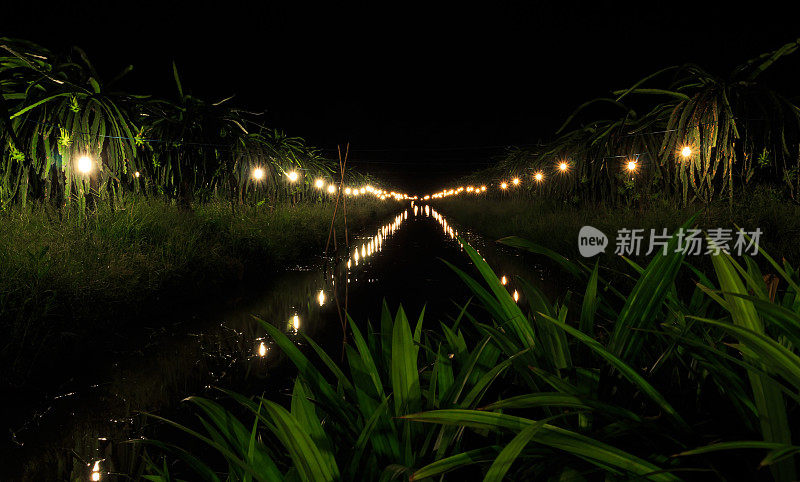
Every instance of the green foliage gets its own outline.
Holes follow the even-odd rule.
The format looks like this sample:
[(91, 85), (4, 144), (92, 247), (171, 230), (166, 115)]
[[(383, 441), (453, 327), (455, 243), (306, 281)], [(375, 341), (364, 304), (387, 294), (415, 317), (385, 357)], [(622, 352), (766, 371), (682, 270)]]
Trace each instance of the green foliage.
[[(520, 279), (526, 305), (517, 304), (479, 254), (463, 244), (476, 269), (473, 274), (453, 268), (471, 290), (480, 309), (463, 309), (456, 322), (422, 330), (422, 315), (414, 330), (401, 307), (393, 318), (385, 304), (378, 332), (367, 322), (365, 337), (360, 326), (349, 318), (353, 344), (344, 346), (346, 363), (340, 368), (309, 339), (320, 360), (314, 362), (279, 330), (264, 322), (264, 328), (299, 370), (289, 409), (278, 410), (270, 400), (227, 393), (250, 411), (266, 453), (283, 454), (274, 460), (285, 478), (378, 480), (401, 476), (410, 480), (475, 478), (479, 474), (486, 480), (569, 479), (654, 480), (705, 479), (709, 477), (796, 480), (798, 390), (800, 386), (800, 358), (796, 344), (800, 337), (800, 289), (796, 269), (763, 256), (788, 285), (782, 296), (772, 297), (756, 264), (747, 257), (742, 265), (726, 255), (711, 258), (716, 284), (677, 255), (657, 256), (643, 267), (633, 264), (632, 288), (615, 287), (601, 272), (522, 239), (508, 239), (506, 243), (553, 259), (582, 286), (582, 300), (575, 304), (572, 291), (554, 299)], [(700, 278), (695, 287), (679, 287), (681, 266)], [(292, 447), (303, 442), (303, 453)]]

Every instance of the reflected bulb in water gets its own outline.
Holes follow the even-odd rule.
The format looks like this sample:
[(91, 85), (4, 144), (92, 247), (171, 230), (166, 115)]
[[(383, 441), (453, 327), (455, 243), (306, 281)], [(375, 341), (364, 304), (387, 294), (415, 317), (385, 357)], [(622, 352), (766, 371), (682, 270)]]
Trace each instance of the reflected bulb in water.
[(99, 460), (95, 461), (92, 469), (91, 478), (92, 481), (99, 481), (101, 477), (100, 476), (100, 470), (99, 466), (100, 462)]
[(320, 306), (323, 306), (325, 302), (326, 298), (325, 295), (324, 290), (320, 290), (317, 297), (318, 301)]
[(317, 179), (315, 182), (315, 187), (318, 189), (322, 189), (324, 185), (324, 181), (321, 179)]
[(296, 171), (292, 171), (287, 174), (288, 179), (292, 182), (293, 182), (297, 181), (298, 177), (298, 173)]
[(259, 180), (263, 179), (264, 175), (264, 170), (260, 168), (256, 168), (253, 172), (253, 178), (257, 180)]
[(692, 150), (690, 146), (684, 146), (681, 151), (681, 153), (682, 157), (687, 158), (691, 156), (692, 154)]
[(78, 163), (77, 167), (80, 172), (85, 174), (89, 173), (92, 169), (92, 159), (87, 156), (83, 156), (78, 159)]
[(267, 348), (264, 342), (262, 341), (259, 346), (258, 349), (258, 355), (261, 357), (265, 357), (267, 353)]

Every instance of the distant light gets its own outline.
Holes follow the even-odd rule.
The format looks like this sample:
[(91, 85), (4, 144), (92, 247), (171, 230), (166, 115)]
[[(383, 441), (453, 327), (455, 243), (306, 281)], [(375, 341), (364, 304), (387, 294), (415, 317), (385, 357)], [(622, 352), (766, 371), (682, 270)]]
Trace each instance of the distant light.
[(629, 161), (627, 164), (627, 169), (632, 172), (636, 170), (637, 168), (637, 163), (634, 161)]
[(534, 177), (537, 182), (541, 182), (543, 180), (543, 176), (544, 177), (542, 172), (538, 172), (536, 173), (535, 173)]
[(486, 189), (487, 189), (485, 185), (482, 185), (481, 187), (481, 191), (486, 191)]
[(78, 161), (78, 169), (81, 173), (88, 174), (92, 169), (92, 159), (87, 156), (81, 156)]
[(267, 352), (267, 347), (263, 341), (262, 341), (259, 346), (258, 349), (258, 355), (263, 358), (264, 357), (266, 356)]
[(324, 183), (323, 179), (317, 179), (315, 182), (315, 186), (317, 189), (321, 189), (324, 187)]
[(500, 188), (504, 190), (507, 189), (508, 186), (506, 182), (502, 182), (500, 185)]
[(317, 298), (319, 305), (322, 306), (324, 305), (326, 299), (325, 295), (324, 290), (320, 290), (318, 295)]
[(513, 298), (515, 302), (518, 302), (519, 300), (519, 294), (517, 290), (514, 290), (513, 294)]
[(95, 461), (92, 469), (91, 478), (92, 481), (99, 481), (101, 477), (99, 463), (100, 465), (100, 461), (98, 460), (99, 461)]
[(567, 163), (565, 162), (561, 162), (559, 165), (559, 170), (563, 172), (567, 171), (568, 167), (569, 167)]
[(292, 319), (292, 326), (295, 332), (299, 330), (300, 322), (299, 316), (296, 314), (295, 314)]
[(500, 281), (502, 285), (506, 285), (507, 283), (507, 279), (505, 275), (503, 275)]
[(365, 194), (367, 192), (366, 188), (361, 188), (360, 191), (361, 194)]
[(253, 170), (253, 178), (257, 180), (259, 180), (263, 179), (264, 175), (264, 170), (261, 168), (257, 168)]
[(134, 174), (135, 177), (138, 178), (140, 177), (140, 174), (137, 170)]
[(296, 182), (298, 178), (298, 174), (296, 171), (292, 171), (287, 174), (287, 175), (290, 181), (292, 182)]
[(346, 195), (350, 195), (352, 191), (351, 192), (351, 188), (347, 187), (346, 189), (345, 187), (345, 193)]
[(512, 183), (516, 186), (517, 184), (518, 186), (520, 182), (519, 178), (514, 178), (512, 181)]
[(336, 192), (336, 188), (335, 185), (331, 184), (330, 184), (327, 189), (328, 192), (332, 194)]
[(691, 156), (692, 154), (692, 150), (690, 146), (684, 146), (681, 151), (681, 153), (682, 157), (687, 158)]

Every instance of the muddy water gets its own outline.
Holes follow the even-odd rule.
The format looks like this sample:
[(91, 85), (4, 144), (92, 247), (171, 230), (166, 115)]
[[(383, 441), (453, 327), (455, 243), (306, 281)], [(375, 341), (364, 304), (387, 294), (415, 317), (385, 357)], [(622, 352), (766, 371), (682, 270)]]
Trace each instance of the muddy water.
[(139, 445), (128, 441), (158, 433), (161, 423), (141, 413), (146, 412), (172, 417), (182, 417), (180, 400), (191, 394), (215, 396), (218, 386), (249, 394), (271, 393), (278, 397), (290, 387), (291, 367), (264, 333), (262, 321), (281, 328), (300, 345), (305, 345), (303, 335), (309, 335), (337, 360), (342, 348), (342, 318), (345, 310), (356, 320), (377, 320), (384, 298), (393, 312), (401, 304), (414, 319), (425, 306), (426, 325), (433, 326), (456, 315), (471, 294), (442, 259), (474, 273), (456, 236), (462, 236), (484, 256), (512, 294), (517, 292), (514, 279), (519, 275), (544, 288), (545, 272), (517, 252), (496, 245), (470, 233), (461, 232), (431, 206), (412, 204), (381, 226), (372, 227), (350, 241), (350, 247), (335, 260), (281, 274), (256, 296), (248, 295), (234, 307), (227, 306), (186, 314), (186, 320), (176, 320), (174, 329), (154, 330), (136, 350), (120, 352), (93, 376), (36, 405), (35, 415), (12, 428), (0, 468), (0, 479), (73, 480), (130, 480), (143, 468)]

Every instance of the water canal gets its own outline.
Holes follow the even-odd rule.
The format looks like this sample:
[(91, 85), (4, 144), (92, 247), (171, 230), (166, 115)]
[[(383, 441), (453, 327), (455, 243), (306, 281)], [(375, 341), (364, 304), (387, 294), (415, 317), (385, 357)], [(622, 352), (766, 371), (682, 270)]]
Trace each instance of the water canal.
[(466, 287), (442, 259), (475, 274), (457, 238), (460, 234), (484, 256), (515, 298), (520, 296), (513, 283), (518, 275), (541, 286), (546, 271), (517, 252), (467, 232), (461, 232), (431, 206), (410, 204), (381, 226), (374, 226), (355, 236), (346, 252), (342, 249), (337, 258), (280, 274), (256, 296), (243, 295), (238, 304), (186, 315), (186, 320), (175, 320), (174, 328), (154, 330), (140, 347), (122, 352), (107, 366), (99, 367), (93, 375), (76, 380), (34, 407), (30, 416), (12, 428), (3, 466), (8, 472), (3, 478), (57, 473), (61, 479), (91, 478), (91, 470), (99, 467), (113, 479), (126, 480), (140, 470), (141, 459), (134, 444), (126, 441), (157, 433), (159, 423), (141, 413), (146, 412), (172, 417), (182, 417), (180, 400), (192, 394), (218, 397), (217, 386), (249, 394), (273, 393), (276, 397), (290, 388), (291, 367), (268, 338), (256, 317), (281, 328), (300, 345), (304, 344), (302, 333), (311, 337), (335, 358), (342, 353), (342, 317), (345, 310), (357, 322), (378, 318), (384, 299), (393, 313), (401, 303), (412, 320), (425, 308), (425, 324), (432, 327), (455, 317), (471, 296)]

